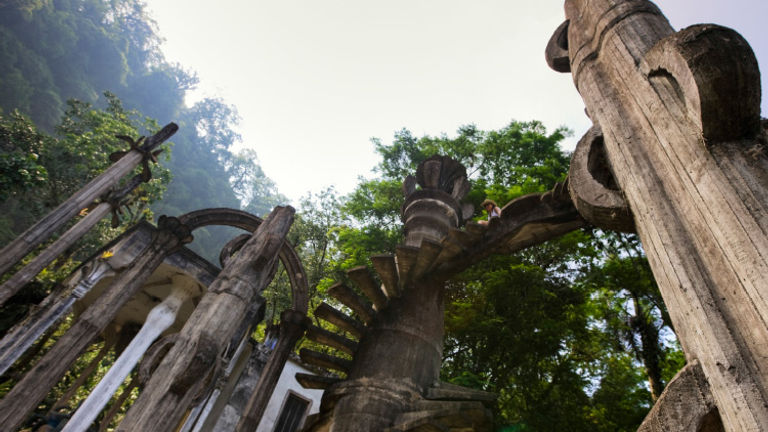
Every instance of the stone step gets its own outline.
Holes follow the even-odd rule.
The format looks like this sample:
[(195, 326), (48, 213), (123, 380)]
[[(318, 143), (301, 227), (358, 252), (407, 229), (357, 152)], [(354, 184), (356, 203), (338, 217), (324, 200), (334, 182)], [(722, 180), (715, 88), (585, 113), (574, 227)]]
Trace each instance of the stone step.
[(390, 299), (395, 298), (400, 296), (397, 268), (395, 258), (393, 255), (388, 254), (386, 255), (375, 255), (370, 257), (374, 268), (382, 282), (382, 287), (385, 293)]
[(340, 329), (349, 333), (353, 336), (359, 339), (365, 331), (365, 328), (363, 324), (353, 318), (348, 316), (342, 312), (323, 302), (314, 311), (315, 316), (338, 327)]
[(374, 309), (378, 311), (382, 310), (387, 305), (388, 301), (387, 297), (381, 289), (380, 284), (377, 283), (366, 266), (358, 266), (347, 271), (347, 275), (368, 298), (373, 304)]
[(357, 348), (357, 343), (354, 341), (345, 337), (321, 328), (313, 325), (310, 325), (305, 336), (309, 339), (323, 345), (337, 349), (348, 354), (353, 355)]
[(414, 281), (419, 279), (429, 272), (442, 249), (441, 243), (428, 239), (424, 239), (422, 242), (413, 268), (411, 277)]
[(341, 381), (341, 379), (336, 377), (330, 377), (310, 374), (302, 373), (296, 373), (295, 377), (297, 381), (303, 388), (308, 389), (316, 389), (325, 390), (330, 386)]
[(396, 261), (399, 278), (398, 284), (400, 292), (412, 281), (412, 273), (411, 271), (415, 265), (419, 252), (419, 248), (411, 246), (399, 245), (396, 249)]
[(375, 312), (369, 304), (360, 296), (350, 288), (340, 283), (336, 283), (328, 289), (328, 294), (352, 310), (366, 325), (371, 323), (375, 314)]
[(441, 242), (442, 248), (441, 252), (438, 256), (435, 261), (438, 265), (444, 262), (456, 257), (461, 254), (465, 252), (466, 250), (462, 245), (454, 241), (449, 237), (447, 237)]
[(307, 349), (308, 348), (301, 348), (299, 355), (302, 361), (310, 365), (313, 365), (322, 368), (348, 373), (352, 365), (352, 361), (323, 353)]

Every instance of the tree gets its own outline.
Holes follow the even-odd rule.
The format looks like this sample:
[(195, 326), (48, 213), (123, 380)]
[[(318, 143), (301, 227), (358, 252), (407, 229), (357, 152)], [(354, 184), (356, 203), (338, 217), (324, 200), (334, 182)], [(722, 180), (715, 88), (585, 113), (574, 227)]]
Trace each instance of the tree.
[[(0, 162), (4, 168), (0, 174), (3, 192), (0, 196), (0, 243), (6, 244), (104, 170), (112, 163), (108, 157), (112, 152), (127, 150), (128, 144), (115, 136), (122, 135), (136, 138), (157, 131), (159, 127), (155, 121), (131, 110), (126, 110), (114, 95), (107, 93), (108, 107), (102, 110), (93, 108), (90, 104), (73, 100), (68, 102), (68, 109), (52, 135), (40, 131), (27, 117), (15, 112), (8, 118), (0, 117), (0, 149), (4, 150)], [(162, 166), (151, 166), (152, 179), (134, 191), (119, 218), (119, 225), (113, 228), (108, 220), (102, 221), (71, 250), (46, 269), (20, 293), (5, 304), (0, 311), (0, 333), (24, 314), (28, 305), (39, 302), (57, 282), (82, 261), (127, 228), (142, 219), (152, 217), (150, 205), (161, 198), (170, 179), (170, 172)], [(142, 168), (138, 167), (132, 175), (138, 174)]]
[[(580, 230), (509, 256), (494, 256), (474, 266), (448, 282), (443, 379), (495, 392), (499, 395), (496, 417), (498, 423), (522, 430), (635, 430), (653, 401), (644, 380), (650, 371), (608, 322), (610, 315), (605, 302), (621, 303), (622, 290), (598, 290), (597, 275), (633, 280), (637, 286), (651, 287), (651, 273), (626, 266), (617, 266), (602, 252), (608, 235), (597, 230)], [(382, 160), (377, 168), (380, 178), (362, 180), (341, 208), (352, 220), (338, 229), (334, 269), (366, 264), (370, 253), (391, 252), (402, 237), (398, 214), (403, 200), (400, 184), (405, 176), (414, 172), (417, 164), (434, 154), (447, 154), (465, 165), (473, 184), (467, 200), (477, 205), (487, 196), (502, 205), (519, 196), (548, 190), (567, 176), (569, 157), (557, 144), (568, 131), (560, 129), (549, 135), (539, 122), (513, 122), (500, 130), (486, 132), (469, 125), (459, 129), (456, 137), (414, 137), (407, 129), (397, 132), (391, 145), (374, 142)], [(642, 327), (647, 335), (658, 327), (662, 309), (653, 309), (643, 299), (644, 314), (655, 326), (636, 326), (635, 339)], [(650, 337), (643, 342), (649, 353), (655, 347), (673, 354), (674, 344)], [(633, 249), (635, 265), (643, 267), (641, 247)], [(666, 340), (675, 338), (669, 331)]]
[[(0, 207), (3, 211), (0, 218), (12, 233), (22, 232), (29, 225), (62, 202), (111, 164), (109, 155), (114, 152), (124, 150), (129, 146), (115, 135), (123, 135), (137, 138), (160, 129), (156, 122), (134, 111), (124, 109), (121, 103), (114, 95), (107, 93), (108, 107), (102, 110), (93, 108), (90, 104), (74, 100), (68, 102), (68, 109), (53, 135), (43, 133), (27, 118), (15, 111), (8, 119), (0, 119), (0, 145), (4, 153), (2, 160), (11, 168), (0, 176), (0, 182), (10, 185), (4, 192)], [(158, 166), (152, 167), (153, 179), (141, 187), (122, 221), (123, 226), (135, 222), (149, 213), (148, 204), (160, 199), (170, 178), (169, 170)], [(9, 242), (13, 237), (2, 237), (3, 242)]]
[[(345, 206), (345, 210), (357, 221), (359, 232), (372, 241), (355, 238), (353, 232), (346, 232), (344, 239), (364, 246), (366, 254), (392, 252), (401, 237), (399, 214), (403, 198), (400, 185), (406, 176), (415, 172), (417, 165), (436, 153), (451, 157), (465, 166), (473, 185), (466, 199), (479, 210), (481, 203), (487, 196), (501, 205), (522, 194), (545, 191), (567, 175), (568, 156), (559, 149), (558, 143), (569, 132), (562, 127), (549, 134), (540, 122), (513, 122), (498, 131), (484, 132), (471, 125), (460, 127), (455, 138), (426, 136), (417, 139), (406, 129), (396, 132), (392, 144), (386, 145), (377, 139), (373, 139), (376, 150), (383, 158), (375, 170), (382, 176), (377, 179), (365, 180), (360, 183)], [(476, 218), (482, 217), (478, 212)]]
[(51, 138), (42, 134), (22, 115), (18, 111), (14, 111), (7, 119), (0, 116), (0, 148), (2, 152), (0, 156), (0, 201), (4, 201), (15, 195), (23, 195), (26, 191), (43, 185), (48, 178), (47, 169), (39, 162), (40, 154), (45, 148), (51, 146), (46, 141)]
[(241, 204), (242, 209), (258, 216), (263, 216), (267, 214), (276, 206), (288, 202), (287, 198), (278, 192), (276, 184), (264, 174), (263, 170), (259, 164), (256, 152), (252, 149), (244, 149), (228, 158), (226, 167), (231, 187)]
[(641, 247), (638, 238), (634, 235), (612, 233), (602, 235), (599, 239), (603, 253), (602, 265), (594, 268), (578, 282), (586, 284), (589, 290), (595, 294), (595, 299), (606, 331), (612, 335), (618, 350), (624, 350), (633, 355), (644, 367), (653, 401), (659, 397), (666, 384), (683, 364), (680, 350), (673, 336), (674, 332), (670, 318)]

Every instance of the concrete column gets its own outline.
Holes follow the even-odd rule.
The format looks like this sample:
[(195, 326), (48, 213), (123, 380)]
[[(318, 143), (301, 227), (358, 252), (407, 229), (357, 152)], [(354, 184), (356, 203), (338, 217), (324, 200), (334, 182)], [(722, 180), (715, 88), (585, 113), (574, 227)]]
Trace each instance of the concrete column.
[(0, 252), (0, 275), (6, 272), (37, 246), (43, 242), (96, 199), (104, 194), (137, 166), (146, 156), (150, 152), (170, 137), (179, 129), (175, 123), (170, 123), (154, 135), (146, 139), (140, 149), (131, 150), (101, 174), (86, 185), (38, 222), (23, 233), (15, 240), (3, 248)]
[(37, 256), (27, 265), (0, 286), (0, 305), (4, 304), (7, 300), (22, 288), (26, 284), (35, 278), (39, 273), (85, 234), (113, 209), (110, 203), (103, 202), (91, 211), (80, 221), (67, 231), (52, 244)]
[(14, 328), (4, 336), (0, 343), (0, 376), (4, 373), (42, 334), (62, 317), (70, 312), (72, 305), (86, 294), (104, 277), (114, 275), (114, 271), (108, 262), (102, 259), (96, 259), (86, 276), (80, 280), (74, 289), (68, 296), (61, 298), (38, 311), (21, 325)]
[(204, 387), (207, 379), (215, 379), (216, 369), (219, 357), (245, 318), (251, 302), (257, 299), (272, 278), (278, 255), (284, 243), (286, 235), (293, 221), (294, 210), (289, 207), (277, 207), (259, 227), (251, 238), (231, 260), (211, 285), (181, 332), (177, 341), (156, 369), (146, 387), (118, 427), (119, 431), (160, 430), (176, 430), (193, 399)]
[(688, 361), (699, 360), (727, 431), (768, 431), (768, 238), (768, 159), (761, 143), (766, 141), (765, 125), (760, 122), (760, 74), (749, 44), (733, 30), (713, 25), (693, 26), (676, 33), (656, 5), (648, 1), (566, 0), (567, 38), (552, 38), (568, 54), (567, 63), (559, 63), (560, 70), (569, 70), (593, 122), (602, 129), (607, 159), (617, 183), (632, 212), (639, 236)]
[(197, 293), (197, 284), (186, 276), (176, 275), (172, 277), (173, 283), (170, 294), (159, 304), (150, 311), (141, 329), (110, 369), (67, 423), (63, 432), (82, 432), (86, 431), (149, 347), (158, 337), (174, 323), (177, 314), (183, 302)]
[(210, 431), (218, 419), (228, 400), (248, 359), (251, 349), (249, 341), (251, 340), (251, 327), (248, 325), (246, 334), (241, 338), (237, 348), (231, 357), (225, 360), (226, 364), (223, 375), (217, 379), (216, 385), (205, 400), (196, 406), (187, 418), (179, 432), (195, 432)]
[(309, 319), (302, 313), (291, 310), (287, 310), (281, 313), (281, 317), (278, 341), (270, 356), (269, 360), (261, 374), (257, 385), (236, 428), (236, 432), (246, 432), (255, 431), (258, 426), (268, 402), (281, 375), (285, 364), (299, 339), (304, 333), (309, 323)]
[(79, 355), (103, 330), (127, 301), (136, 294), (147, 280), (167, 256), (185, 243), (191, 241), (190, 231), (175, 218), (171, 217), (161, 216), (157, 229), (150, 244), (146, 246), (138, 258), (116, 277), (98, 300), (86, 309), (79, 319), (0, 402), (0, 423), (10, 430), (17, 428), (64, 374)]
[(360, 432), (385, 430), (393, 426), (394, 419), (411, 408), (421, 392), (438, 382), (443, 349), (444, 321), (444, 282), (430, 278), (413, 280), (405, 275), (405, 269), (412, 268), (420, 249), (426, 242), (441, 242), (451, 230), (460, 226), (471, 210), (460, 203), (469, 189), (465, 167), (448, 157), (436, 156), (423, 161), (417, 169), (416, 177), (408, 176), (402, 186), (406, 197), (402, 212), (406, 238), (402, 248), (413, 253), (399, 255), (397, 263), (402, 295), (390, 299), (387, 307), (380, 311), (359, 342), (347, 380), (334, 390), (340, 395), (333, 409), (332, 430), (336, 432)]

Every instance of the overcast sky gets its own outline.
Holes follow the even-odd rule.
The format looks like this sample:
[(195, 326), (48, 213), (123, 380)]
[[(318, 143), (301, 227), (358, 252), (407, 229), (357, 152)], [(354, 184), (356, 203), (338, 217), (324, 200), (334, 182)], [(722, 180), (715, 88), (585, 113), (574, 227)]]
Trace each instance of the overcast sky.
[[(277, 183), (279, 190), (296, 204), (300, 196), (334, 185), (341, 194), (352, 191), (359, 175), (369, 177), (378, 158), (369, 139), (376, 136), (389, 144), (395, 131), (406, 127), (416, 135), (453, 135), (459, 126), (472, 123), (485, 130), (502, 128), (512, 120), (541, 120), (549, 130), (565, 125), (576, 132), (564, 145), (570, 150), (590, 125), (569, 74), (559, 74), (546, 67), (543, 51), (552, 32), (564, 19), (563, 0), (514, 1), (510, 0), (286, 0), (280, 1), (240, 0), (146, 0), (164, 41), (163, 49), (167, 59), (198, 73), (200, 84), (191, 101), (203, 97), (220, 97), (236, 107), (242, 119), (239, 129), (244, 139), (239, 146), (255, 149), (265, 173)], [(664, 0), (657, 2), (676, 29), (700, 22), (712, 22), (735, 28), (751, 43), (763, 71), (768, 71), (768, 45), (765, 30), (768, 2), (753, 0)], [(765, 99), (762, 104), (763, 116), (767, 112)], [(161, 124), (174, 119), (158, 119)], [(768, 87), (764, 73), (763, 88)]]

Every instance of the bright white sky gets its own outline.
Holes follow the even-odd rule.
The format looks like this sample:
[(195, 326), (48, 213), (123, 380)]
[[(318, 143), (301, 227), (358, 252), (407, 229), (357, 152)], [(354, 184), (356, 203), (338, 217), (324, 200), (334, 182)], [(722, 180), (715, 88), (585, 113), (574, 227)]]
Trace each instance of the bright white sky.
[[(389, 144), (395, 131), (408, 127), (416, 136), (447, 134), (452, 137), (459, 126), (472, 123), (485, 130), (502, 128), (512, 120), (541, 120), (550, 131), (563, 124), (576, 132), (564, 145), (569, 151), (590, 125), (569, 74), (559, 74), (546, 67), (544, 49), (553, 31), (564, 19), (563, 0), (384, 0), (272, 0), (145, 0), (158, 25), (166, 58), (198, 73), (201, 82), (192, 100), (207, 96), (220, 97), (237, 108), (242, 119), (239, 129), (244, 141), (238, 146), (256, 149), (264, 172), (277, 183), (279, 191), (296, 203), (300, 197), (332, 185), (341, 193), (351, 192), (360, 176), (372, 177), (371, 171), (378, 159), (369, 140), (374, 136)], [(661, 0), (657, 2), (676, 29), (697, 23), (712, 22), (735, 28), (751, 43), (763, 71), (763, 89), (768, 88), (768, 41), (764, 32), (768, 3), (763, 0)], [(765, 100), (762, 105), (763, 116), (768, 112)], [(158, 119), (161, 124), (174, 119)]]

